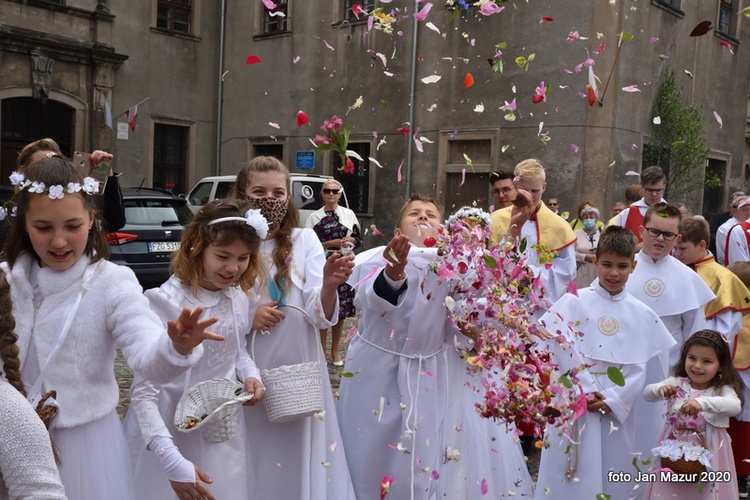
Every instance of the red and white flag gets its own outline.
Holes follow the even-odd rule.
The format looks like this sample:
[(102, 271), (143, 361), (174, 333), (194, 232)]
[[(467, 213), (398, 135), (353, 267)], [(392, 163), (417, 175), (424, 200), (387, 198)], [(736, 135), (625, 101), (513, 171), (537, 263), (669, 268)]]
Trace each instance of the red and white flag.
[(137, 115), (138, 109), (138, 104), (128, 109), (125, 114), (128, 119), (128, 123), (130, 128), (134, 133), (136, 126)]

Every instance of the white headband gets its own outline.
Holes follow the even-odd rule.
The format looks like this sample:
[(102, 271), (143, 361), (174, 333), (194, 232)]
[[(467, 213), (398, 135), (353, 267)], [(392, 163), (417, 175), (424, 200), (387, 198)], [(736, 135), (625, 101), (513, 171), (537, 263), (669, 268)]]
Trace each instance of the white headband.
[(232, 221), (241, 221), (254, 228), (257, 234), (262, 239), (266, 239), (268, 232), (268, 224), (267, 220), (258, 209), (250, 209), (246, 212), (245, 217), (233, 216), (219, 218), (208, 223), (208, 226), (223, 222)]
[(37, 194), (47, 193), (51, 199), (62, 199), (66, 190), (70, 194), (82, 191), (87, 194), (92, 195), (98, 193), (99, 182), (91, 177), (84, 177), (84, 184), (69, 182), (65, 188), (61, 185), (54, 185), (47, 187), (43, 182), (26, 180), (24, 174), (17, 172), (13, 172), (10, 177), (10, 181), (13, 186), (16, 186), (19, 191), (26, 190), (32, 193), (39, 193)]

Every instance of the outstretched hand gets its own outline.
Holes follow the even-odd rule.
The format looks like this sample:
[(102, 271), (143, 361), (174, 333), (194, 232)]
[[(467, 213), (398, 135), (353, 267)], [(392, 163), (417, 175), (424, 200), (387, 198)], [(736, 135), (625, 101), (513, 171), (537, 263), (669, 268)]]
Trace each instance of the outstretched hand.
[(658, 389), (659, 394), (664, 398), (669, 398), (675, 395), (677, 391), (677, 389), (675, 385), (667, 384)]
[(385, 271), (390, 280), (397, 281), (404, 278), (404, 273), (406, 265), (408, 261), (408, 255), (411, 247), (409, 239), (406, 235), (400, 234), (393, 237), (383, 251), (383, 257), (389, 264)]
[(212, 483), (213, 481), (209, 476), (202, 471), (199, 467), (195, 466), (196, 479), (195, 483), (170, 481), (172, 488), (176, 494), (178, 499), (183, 500), (215, 500), (215, 498), (204, 483)]
[(219, 318), (213, 317), (203, 320), (199, 319), (205, 309), (199, 307), (194, 310), (185, 307), (176, 321), (168, 321), (167, 326), (168, 334), (176, 351), (182, 355), (188, 355), (191, 351), (205, 340), (223, 341), (225, 337), (209, 331), (206, 329), (217, 322)]
[(335, 287), (346, 282), (351, 274), (354, 267), (354, 255), (343, 256), (337, 252), (328, 257), (324, 266), (323, 273), (324, 286), (327, 285)]

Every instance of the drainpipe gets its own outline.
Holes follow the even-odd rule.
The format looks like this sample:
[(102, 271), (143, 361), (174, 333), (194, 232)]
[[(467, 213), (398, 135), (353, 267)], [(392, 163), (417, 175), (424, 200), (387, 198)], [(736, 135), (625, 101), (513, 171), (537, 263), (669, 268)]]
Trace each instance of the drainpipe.
[(220, 30), (219, 62), (218, 75), (217, 110), (216, 141), (216, 150), (214, 175), (218, 176), (221, 172), (221, 155), (222, 133), (223, 101), (223, 83), (225, 40), (226, 0), (222, 0), (221, 5)]
[[(415, 101), (416, 70), (418, 30), (419, 23), (416, 18), (413, 21), (413, 31), (410, 76), (409, 101), (409, 133), (407, 136), (407, 148), (405, 180), (405, 198), (410, 197), (411, 185), (411, 179), (413, 152)], [(414, 12), (417, 12), (419, 7), (418, 3), (414, 1)]]

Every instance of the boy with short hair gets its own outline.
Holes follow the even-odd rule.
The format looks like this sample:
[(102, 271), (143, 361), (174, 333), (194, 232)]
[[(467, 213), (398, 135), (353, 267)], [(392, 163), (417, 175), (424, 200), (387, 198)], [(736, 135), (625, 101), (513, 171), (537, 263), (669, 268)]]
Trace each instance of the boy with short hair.
[(511, 206), (516, 197), (516, 188), (513, 182), (514, 175), (512, 171), (503, 169), (498, 171), (492, 172), (489, 177), (489, 182), (491, 186), (494, 200), (494, 209), (497, 210)]
[[(492, 215), (492, 235), (491, 244), (497, 244), (506, 233), (515, 238), (526, 238), (527, 242), (525, 252), (528, 256), (527, 264), (538, 271), (546, 287), (546, 298), (552, 302), (558, 300), (565, 292), (569, 283), (576, 278), (575, 243), (577, 239), (569, 224), (546, 206), (542, 201), (542, 196), (547, 187), (545, 170), (540, 161), (535, 159), (526, 159), (519, 163), (514, 169), (517, 197), (513, 206), (496, 211)], [(555, 254), (551, 267), (539, 261), (539, 252), (533, 247), (539, 243)], [(525, 201), (524, 205), (518, 204), (521, 198)]]
[(387, 476), (394, 478), (389, 491), (394, 498), (431, 498), (435, 493), (436, 484), (430, 473), (438, 470), (441, 462), (441, 429), (447, 404), (445, 381), (444, 333), (447, 322), (447, 310), (443, 302), (449, 291), (448, 280), (440, 283), (436, 274), (429, 271), (429, 266), (437, 255), (436, 249), (425, 248), (425, 239), (436, 237), (443, 221), (442, 208), (432, 196), (415, 194), (410, 197), (400, 211), (394, 236), (386, 246), (372, 249), (358, 255), (349, 283), (356, 287), (355, 306), (362, 311), (356, 333), (348, 349), (345, 370), (356, 375), (342, 379), (337, 410), (343, 443), (357, 498), (377, 498), (381, 481)]
[[(634, 255), (637, 242), (633, 234), (625, 228), (613, 226), (603, 231), (596, 250), (595, 265), (598, 278), (591, 287), (579, 290), (578, 295), (568, 294), (556, 302), (540, 322), (551, 333), (566, 336), (573, 348), (565, 351), (549, 340), (553, 362), (559, 364), (559, 372), (563, 373), (584, 363), (591, 367), (579, 373), (580, 383), (588, 398), (587, 412), (574, 424), (570, 441), (558, 434), (557, 430), (549, 425), (546, 437), (551, 446), (543, 450), (536, 491), (536, 498), (587, 498), (596, 493), (603, 493), (615, 498), (632, 498), (633, 483), (613, 480), (609, 471), (620, 472), (632, 470), (630, 453), (635, 447), (636, 426), (632, 411), (645, 385), (647, 360), (671, 349), (675, 342), (657, 315), (648, 307), (627, 292), (626, 284), (636, 266)], [(616, 367), (623, 375), (626, 384), (619, 386), (608, 377), (609, 367)], [(575, 321), (577, 335), (566, 326)]]
[(621, 212), (618, 216), (614, 224), (618, 226), (625, 227), (633, 232), (638, 239), (639, 243), (643, 241), (639, 229), (643, 224), (645, 215), (649, 207), (657, 203), (667, 203), (662, 197), (666, 188), (666, 176), (661, 168), (657, 166), (652, 166), (643, 170), (641, 174), (641, 185), (644, 191), (643, 197)]
[(732, 226), (728, 231), (726, 236), (724, 262), (726, 266), (736, 262), (750, 261), (750, 220), (747, 219), (750, 215), (750, 198), (745, 198), (737, 204), (736, 219), (741, 222)]
[[(681, 347), (694, 332), (706, 328), (706, 321), (702, 306), (716, 297), (699, 276), (670, 255), (676, 243), (680, 241), (679, 230), (681, 222), (681, 214), (675, 206), (664, 203), (656, 203), (647, 210), (639, 230), (642, 241), (642, 249), (636, 256), (637, 266), (627, 285), (628, 292), (651, 308), (660, 318), (677, 342), (670, 352), (650, 360), (647, 367), (646, 384), (659, 382), (669, 376), (678, 360)], [(650, 403), (640, 397), (635, 408), (636, 424), (638, 428), (637, 445), (643, 459), (651, 456), (650, 450), (659, 440), (666, 405)]]
[(707, 328), (718, 331), (729, 343), (742, 328), (743, 313), (750, 311), (750, 295), (747, 288), (735, 274), (717, 263), (707, 248), (710, 237), (709, 225), (704, 219), (688, 218), (682, 224), (680, 228), (680, 240), (676, 246), (675, 257), (698, 273), (717, 297), (704, 305), (704, 311), (707, 323)]

